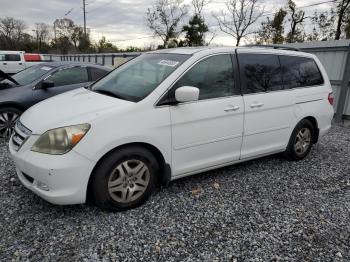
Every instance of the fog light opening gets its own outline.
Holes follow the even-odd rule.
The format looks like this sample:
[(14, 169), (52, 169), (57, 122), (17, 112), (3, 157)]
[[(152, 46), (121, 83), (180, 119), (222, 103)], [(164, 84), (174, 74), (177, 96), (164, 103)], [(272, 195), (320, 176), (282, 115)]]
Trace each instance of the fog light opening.
[(36, 184), (38, 188), (45, 191), (49, 191), (49, 189), (48, 185), (47, 185), (44, 183), (40, 181), (36, 181), (38, 182)]

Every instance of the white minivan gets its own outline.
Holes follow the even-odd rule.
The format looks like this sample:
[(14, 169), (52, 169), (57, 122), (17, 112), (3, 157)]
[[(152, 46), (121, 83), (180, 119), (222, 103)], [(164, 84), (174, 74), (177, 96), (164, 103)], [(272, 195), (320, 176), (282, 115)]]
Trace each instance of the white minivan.
[(32, 107), (21, 116), (9, 144), (10, 151), (14, 160), (20, 181), (28, 188), (49, 202), (60, 205), (84, 203), (88, 200), (103, 208), (114, 210), (124, 210), (138, 206), (148, 198), (156, 186), (182, 177), (268, 155), (283, 152), (290, 160), (301, 160), (309, 153), (313, 144), (330, 129), (333, 115), (333, 97), (330, 82), (322, 65), (314, 55), (296, 51), (278, 49), (274, 47), (258, 48), (250, 47), (232, 48), (216, 47), (169, 49), (146, 53), (124, 64), (91, 86), (79, 89), (51, 98)]

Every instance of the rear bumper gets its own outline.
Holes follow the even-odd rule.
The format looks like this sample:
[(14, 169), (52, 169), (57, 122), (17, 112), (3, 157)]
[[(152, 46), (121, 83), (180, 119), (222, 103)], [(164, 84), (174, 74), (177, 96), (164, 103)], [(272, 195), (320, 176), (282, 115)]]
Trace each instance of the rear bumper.
[(50, 155), (42, 154), (30, 151), (29, 147), (21, 148), (17, 153), (14, 149), (10, 141), (9, 149), (16, 167), (16, 171), (19, 179), (23, 185), (45, 200), (53, 204), (63, 205), (78, 204), (85, 203), (87, 188), (89, 177), (95, 164), (90, 160), (73, 151), (70, 152), (64, 155)]

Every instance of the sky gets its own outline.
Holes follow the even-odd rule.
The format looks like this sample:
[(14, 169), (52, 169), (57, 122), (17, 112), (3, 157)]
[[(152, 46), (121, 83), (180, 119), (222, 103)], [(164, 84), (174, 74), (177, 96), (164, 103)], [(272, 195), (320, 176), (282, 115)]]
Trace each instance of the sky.
[[(154, 0), (86, 0), (86, 13), (87, 26), (90, 30), (92, 39), (96, 41), (103, 36), (108, 40), (119, 47), (124, 48), (131, 45), (141, 47), (146, 47), (152, 44), (156, 45), (160, 43), (159, 38), (152, 37), (152, 32), (147, 28), (145, 20), (145, 14), (148, 8), (151, 7)], [(8, 16), (25, 21), (28, 26), (27, 32), (33, 34), (34, 25), (38, 22), (43, 22), (52, 25), (55, 19), (67, 17), (71, 19), (78, 25), (83, 25), (83, 17), (82, 4), (83, 0), (0, 0), (0, 18)], [(210, 4), (206, 6), (203, 12), (207, 24), (213, 25), (218, 24), (211, 14), (225, 10), (225, 4), (226, 0), (212, 0)], [(217, 26), (211, 26), (210, 30), (214, 32), (216, 36), (211, 43), (215, 45), (234, 45), (235, 41), (232, 37), (221, 32)], [(260, 5), (266, 13), (274, 12), (286, 5), (287, 0), (260, 0)], [(329, 10), (332, 5), (331, 3), (326, 3), (315, 7), (305, 8), (306, 14), (311, 15), (316, 10)], [(297, 7), (326, 1), (328, 0), (295, 0)], [(185, 3), (190, 4), (191, 0), (185, 0)], [(212, 34), (208, 34), (207, 38), (210, 39)], [(261, 19), (256, 25), (260, 25)], [(188, 22), (187, 17), (184, 22)], [(266, 20), (266, 16), (262, 18)]]

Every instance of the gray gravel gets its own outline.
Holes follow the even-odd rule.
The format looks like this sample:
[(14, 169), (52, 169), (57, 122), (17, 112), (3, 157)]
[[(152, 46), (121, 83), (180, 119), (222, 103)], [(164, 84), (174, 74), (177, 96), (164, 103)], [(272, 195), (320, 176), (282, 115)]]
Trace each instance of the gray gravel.
[(47, 203), (23, 187), (17, 179), (4, 142), (0, 142), (0, 237), (0, 260), (67, 260), (169, 261), (315, 261), (350, 261), (350, 128), (333, 127), (330, 133), (315, 146), (308, 158), (300, 162), (289, 162), (277, 155), (201, 174), (174, 182), (167, 188), (162, 189), (140, 208), (120, 213), (108, 213), (91, 206), (83, 205), (64, 207), (55, 206)]

